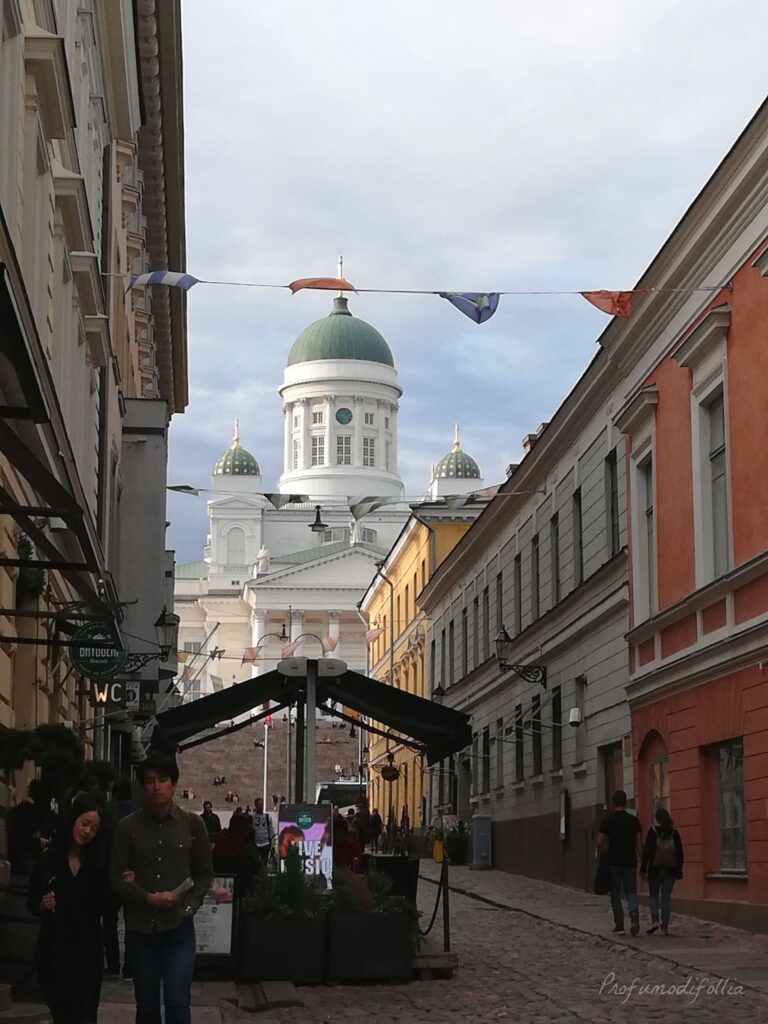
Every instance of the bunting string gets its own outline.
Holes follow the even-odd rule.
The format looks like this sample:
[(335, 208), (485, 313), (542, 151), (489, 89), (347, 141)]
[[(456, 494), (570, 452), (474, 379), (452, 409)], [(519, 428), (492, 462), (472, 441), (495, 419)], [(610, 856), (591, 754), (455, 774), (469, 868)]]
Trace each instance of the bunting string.
[(376, 294), (428, 295), (442, 297), (479, 325), (487, 322), (497, 310), (501, 296), (549, 296), (578, 295), (608, 315), (630, 319), (632, 312), (632, 301), (636, 295), (716, 293), (729, 285), (724, 284), (683, 287), (650, 287), (621, 290), (521, 289), (506, 289), (494, 291), (451, 291), (443, 289), (379, 288), (358, 288), (343, 277), (301, 278), (287, 284), (225, 280), (201, 279), (187, 273), (162, 270), (131, 276), (126, 293), (132, 289), (151, 286), (175, 287), (188, 291), (197, 284), (220, 286), (288, 290), (294, 294), (304, 289)]

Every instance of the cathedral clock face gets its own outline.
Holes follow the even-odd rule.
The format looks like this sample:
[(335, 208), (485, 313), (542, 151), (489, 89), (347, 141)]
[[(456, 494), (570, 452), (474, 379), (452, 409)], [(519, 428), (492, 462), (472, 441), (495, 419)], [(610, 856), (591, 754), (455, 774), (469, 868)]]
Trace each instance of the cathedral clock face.
[(339, 408), (336, 413), (336, 419), (339, 424), (346, 425), (350, 423), (353, 417), (352, 411), (347, 408)]

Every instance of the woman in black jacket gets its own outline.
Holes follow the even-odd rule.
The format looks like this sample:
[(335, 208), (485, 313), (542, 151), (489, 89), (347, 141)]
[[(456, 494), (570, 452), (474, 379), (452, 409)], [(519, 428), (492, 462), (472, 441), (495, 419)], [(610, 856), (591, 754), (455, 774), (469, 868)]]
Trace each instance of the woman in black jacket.
[(105, 855), (101, 830), (105, 812), (99, 800), (86, 795), (78, 795), (63, 818), (50, 848), (41, 858), (33, 870), (29, 888), (28, 909), (41, 920), (36, 952), (36, 966), (41, 992), (51, 1011), (54, 1024), (96, 1024), (104, 960), (102, 917), (109, 894)]
[(641, 865), (641, 876), (648, 878), (651, 924), (647, 934), (654, 934), (659, 927), (659, 910), (661, 914), (661, 930), (663, 935), (668, 935), (671, 910), (671, 896), (675, 881), (682, 878), (684, 858), (682, 843), (679, 833), (673, 827), (671, 816), (665, 808), (658, 808), (655, 815), (657, 824), (649, 830), (646, 838)]

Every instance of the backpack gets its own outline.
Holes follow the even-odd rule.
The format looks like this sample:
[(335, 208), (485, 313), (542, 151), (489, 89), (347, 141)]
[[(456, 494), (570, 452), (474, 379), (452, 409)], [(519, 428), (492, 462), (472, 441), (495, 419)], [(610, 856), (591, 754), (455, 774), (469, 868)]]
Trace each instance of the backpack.
[(677, 851), (673, 833), (665, 834), (657, 833), (656, 849), (654, 854), (653, 865), (656, 868), (673, 868), (677, 867)]

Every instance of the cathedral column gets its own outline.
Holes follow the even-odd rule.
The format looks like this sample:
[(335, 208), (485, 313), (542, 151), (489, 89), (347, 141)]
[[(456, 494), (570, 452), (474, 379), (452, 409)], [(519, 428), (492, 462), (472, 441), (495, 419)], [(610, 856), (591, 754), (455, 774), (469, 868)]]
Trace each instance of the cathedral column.
[(301, 447), (300, 468), (307, 469), (311, 467), (311, 451), (310, 428), (309, 420), (310, 418), (310, 405), (307, 399), (299, 399), (298, 404), (300, 408), (301, 424)]
[(398, 448), (398, 441), (397, 424), (399, 407), (397, 402), (392, 402), (390, 409), (391, 442), (392, 448), (391, 467), (390, 471), (396, 474), (398, 473), (398, 460), (397, 456)]
[[(256, 649), (266, 633), (266, 611), (262, 610), (254, 610), (251, 615), (252, 637), (252, 647)], [(252, 664), (252, 677), (262, 674), (264, 667), (263, 661), (258, 661)], [(265, 652), (263, 647), (256, 652), (258, 657), (263, 658)]]
[(299, 637), (303, 631), (303, 611), (295, 609), (291, 609), (290, 634), (290, 640), (293, 641)]
[(284, 415), (284, 473), (288, 473), (293, 469), (292, 458), (293, 411), (293, 405), (290, 403), (283, 405)]
[(324, 405), (325, 435), (325, 465), (331, 466), (336, 464), (336, 454), (332, 447), (334, 433), (335, 396), (332, 395), (326, 398)]
[(380, 468), (387, 469), (385, 456), (386, 450), (386, 441), (385, 416), (388, 411), (388, 407), (389, 403), (379, 399), (377, 402), (377, 451), (375, 460), (376, 468)]
[(328, 636), (333, 640), (337, 641), (337, 645), (331, 653), (331, 656), (336, 657), (338, 656), (337, 652), (340, 633), (340, 617), (338, 611), (328, 611)]

